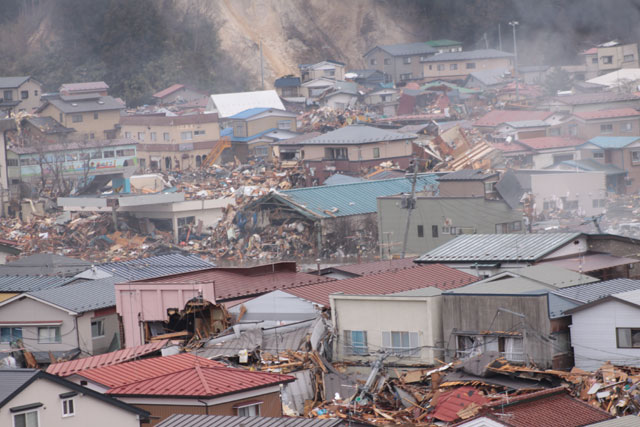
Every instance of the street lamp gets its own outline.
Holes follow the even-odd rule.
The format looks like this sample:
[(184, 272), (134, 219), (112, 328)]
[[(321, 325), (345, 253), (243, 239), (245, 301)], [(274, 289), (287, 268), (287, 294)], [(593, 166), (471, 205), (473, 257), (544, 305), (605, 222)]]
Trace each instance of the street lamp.
[(518, 61), (517, 48), (516, 31), (516, 27), (520, 23), (517, 21), (511, 21), (508, 23), (511, 27), (512, 25), (513, 33), (514, 55), (514, 72), (516, 91), (516, 101), (519, 101), (518, 74)]

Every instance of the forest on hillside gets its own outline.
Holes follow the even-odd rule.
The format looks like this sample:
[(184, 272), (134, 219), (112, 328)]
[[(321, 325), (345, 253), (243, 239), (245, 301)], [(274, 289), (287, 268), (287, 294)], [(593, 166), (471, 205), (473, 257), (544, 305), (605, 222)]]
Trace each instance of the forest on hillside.
[[(110, 84), (112, 95), (123, 97), (131, 106), (149, 102), (151, 93), (177, 82), (185, 83), (209, 92), (257, 89), (256, 83), (249, 80), (243, 70), (243, 61), (221, 48), (218, 32), (221, 24), (217, 19), (216, 9), (220, 0), (0, 0), (0, 75), (32, 75), (44, 82), (46, 90), (53, 91), (63, 82), (103, 80)], [(404, 0), (368, 0), (385, 6), (398, 25), (406, 25), (406, 42), (439, 38), (462, 40), (466, 49), (498, 47), (500, 33), (504, 50), (512, 51), (512, 33), (507, 21), (518, 20), (518, 48), (522, 64), (565, 64), (579, 61), (579, 50), (612, 39), (639, 40), (640, 0)], [(271, 0), (271, 13), (285, 13), (286, 0)], [(327, 0), (327, 7), (340, 8), (342, 2)], [(326, 41), (325, 56), (335, 44)], [(342, 36), (338, 31), (327, 36), (337, 40)], [(298, 22), (297, 28), (303, 30), (309, 22)], [(360, 58), (353, 58), (354, 66)], [(352, 58), (343, 59), (349, 64)]]

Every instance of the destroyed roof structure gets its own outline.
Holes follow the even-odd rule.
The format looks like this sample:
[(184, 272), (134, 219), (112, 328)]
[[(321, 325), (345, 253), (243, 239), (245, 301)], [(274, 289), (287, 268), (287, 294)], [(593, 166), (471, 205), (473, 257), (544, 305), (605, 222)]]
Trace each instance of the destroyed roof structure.
[(38, 253), (33, 255), (23, 256), (16, 260), (0, 266), (0, 275), (45, 275), (72, 276), (91, 267), (91, 263), (80, 259), (63, 256), (51, 253)]

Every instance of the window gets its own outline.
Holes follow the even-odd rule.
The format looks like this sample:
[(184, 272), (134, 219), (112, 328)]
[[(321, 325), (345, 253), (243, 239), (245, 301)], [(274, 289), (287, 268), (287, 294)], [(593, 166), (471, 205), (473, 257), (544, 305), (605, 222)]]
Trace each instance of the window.
[(195, 130), (194, 133), (195, 136), (204, 135), (206, 134), (205, 130)]
[(405, 74), (400, 74), (400, 80), (408, 80), (412, 78), (412, 73), (403, 73)]
[(76, 114), (72, 115), (72, 122), (74, 123), (78, 123), (83, 121), (83, 117), (82, 114)]
[(170, 141), (170, 136), (168, 132), (164, 132), (163, 135), (163, 140), (166, 141)]
[(380, 151), (379, 147), (374, 147), (373, 150), (373, 158), (380, 158)]
[(242, 406), (236, 406), (237, 411), (237, 415), (243, 417), (259, 416), (260, 414), (260, 407), (261, 403), (256, 403), (254, 404), (250, 404)]
[(548, 136), (560, 136), (561, 132), (559, 127), (548, 128)]
[(417, 237), (422, 238), (424, 237), (424, 229), (423, 225), (417, 225)]
[(474, 63), (466, 63), (466, 69), (474, 69), (476, 68), (476, 64)]
[(631, 132), (633, 129), (633, 127), (631, 122), (625, 122), (620, 125), (622, 133), (623, 132)]
[(485, 191), (485, 195), (490, 195), (495, 194), (496, 190), (495, 189), (496, 182), (486, 182), (484, 183)]
[(325, 148), (325, 158), (331, 160), (348, 160), (348, 149), (346, 148)]
[(38, 96), (38, 90), (34, 90), (34, 96)]
[(632, 163), (636, 164), (639, 163), (640, 163), (640, 151), (633, 151), (631, 152), (632, 158)]
[(105, 158), (113, 158), (114, 156), (114, 151), (104, 151), (103, 156)]
[(38, 327), (38, 343), (61, 343), (61, 338), (60, 327)]
[(516, 221), (514, 222), (500, 223), (495, 225), (496, 234), (505, 234), (520, 231), (522, 230), (522, 222), (520, 221)]
[(592, 207), (595, 208), (604, 208), (606, 205), (606, 199), (593, 199), (592, 202)]
[(254, 148), (253, 152), (255, 157), (267, 157), (269, 153), (269, 150), (267, 146), (258, 146)]
[(397, 331), (382, 331), (382, 347), (394, 354), (405, 357), (408, 356), (417, 356), (420, 354), (419, 343), (419, 336), (417, 332)]
[(6, 162), (7, 162), (7, 166), (19, 166), (19, 162), (18, 159), (7, 159)]
[(568, 125), (568, 132), (570, 136), (576, 136), (577, 134), (577, 125), (575, 124), (570, 124), (572, 125)]
[(335, 69), (330, 69), (328, 70), (324, 70), (324, 76), (331, 77), (335, 77)]
[(344, 350), (345, 354), (350, 355), (363, 355), (368, 353), (367, 336), (367, 331), (358, 331), (344, 330)]
[(131, 138), (132, 136), (131, 132), (126, 132), (124, 133), (125, 137), (126, 138)]
[(90, 153), (90, 158), (93, 159), (101, 159), (102, 157), (102, 153), (98, 151), (99, 152), (96, 152)]
[(624, 55), (623, 60), (625, 62), (630, 62), (634, 61), (634, 55), (632, 54), (627, 54), (629, 55)]
[(389, 58), (385, 58), (384, 61), (384, 65), (390, 65), (391, 63), (391, 59)]
[(68, 399), (63, 399), (62, 402), (62, 415), (63, 417), (67, 417), (74, 416), (75, 414), (75, 405), (73, 397)]
[(181, 227), (182, 227), (195, 224), (195, 216), (190, 216), (186, 217), (182, 217), (177, 219), (178, 226)]
[(445, 65), (443, 64), (437, 64), (437, 71), (444, 71), (445, 69)]
[(12, 91), (10, 90), (5, 90), (3, 93), (4, 100), (7, 101), (11, 101), (13, 100)]
[(22, 92), (21, 90), (21, 99), (28, 99), (29, 95), (28, 91), (27, 90), (23, 90)]
[(403, 59), (403, 63), (406, 64), (411, 64), (411, 62), (412, 58), (410, 57), (404, 57)]
[(282, 129), (286, 130), (291, 129), (291, 120), (279, 120), (277, 124), (278, 128), (278, 129)]
[(137, 135), (137, 139), (140, 141), (144, 141), (145, 139), (145, 132), (138, 132)]
[(613, 62), (613, 56), (602, 56), (601, 59), (603, 64), (612, 64)]
[(94, 120), (100, 119), (99, 118), (99, 114), (98, 112), (94, 112), (93, 115)]
[(598, 59), (597, 57), (593, 57), (591, 60), (592, 64), (596, 64), (598, 63)]
[(370, 65), (377, 65), (377, 60), (374, 58), (373, 57), (370, 61)]
[(640, 328), (616, 328), (617, 340), (617, 348), (640, 348)]
[(14, 427), (39, 427), (39, 420), (38, 411), (30, 411), (14, 415), (13, 418)]
[(104, 320), (95, 320), (91, 322), (91, 328), (92, 338), (96, 338), (103, 337), (104, 335)]
[(157, 141), (157, 132), (150, 132), (150, 140), (153, 141)]
[(443, 226), (442, 229), (442, 233), (445, 234), (457, 235), (458, 233), (457, 227), (447, 226)]
[(59, 123), (63, 123), (63, 113), (59, 113)]
[(458, 66), (458, 64), (450, 64), (450, 70), (457, 70)]
[(135, 149), (124, 149), (120, 150), (116, 150), (116, 157), (131, 157), (135, 156)]
[(22, 339), (22, 327), (4, 327), (0, 329), (0, 343), (10, 343), (15, 342)]
[(438, 226), (436, 225), (432, 225), (432, 237), (434, 238), (438, 238)]
[(603, 159), (604, 157), (604, 151), (593, 151), (593, 158), (596, 159)]
[(601, 133), (611, 133), (613, 130), (613, 125), (611, 124), (602, 124), (601, 123), (600, 128)]
[(191, 131), (183, 131), (185, 132), (181, 132), (181, 139), (184, 140), (191, 140), (193, 139), (193, 135)]

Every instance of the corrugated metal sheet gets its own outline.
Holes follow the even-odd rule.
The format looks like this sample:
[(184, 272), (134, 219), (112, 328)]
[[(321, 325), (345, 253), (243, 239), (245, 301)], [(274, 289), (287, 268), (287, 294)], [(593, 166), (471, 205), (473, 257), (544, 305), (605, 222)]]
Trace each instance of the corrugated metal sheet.
[(461, 235), (416, 259), (416, 262), (483, 262), (512, 261), (533, 262), (574, 239), (579, 237), (582, 233), (539, 233), (537, 234), (487, 234)]
[(69, 361), (52, 364), (48, 366), (46, 372), (52, 374), (64, 377), (68, 376), (80, 371), (100, 367), (113, 365), (129, 361), (156, 352), (163, 348), (168, 344), (169, 340), (162, 340), (138, 346), (124, 349), (96, 356)]
[(314, 376), (309, 369), (293, 372), (289, 375), (296, 377), (295, 381), (284, 385), (281, 395), (282, 403), (299, 415), (303, 415), (304, 413), (305, 400), (314, 400), (314, 387), (313, 380)]
[(619, 257), (607, 254), (588, 254), (581, 257), (568, 258), (548, 261), (543, 263), (557, 266), (575, 271), (579, 271), (590, 272), (620, 266), (639, 263), (638, 259)]
[(409, 290), (430, 287), (435, 287), (441, 290), (454, 289), (476, 281), (477, 277), (443, 265), (436, 264), (413, 267), (401, 270), (363, 276), (359, 277), (294, 288), (284, 290), (286, 292), (327, 307), (330, 306), (329, 294), (340, 293), (356, 295), (386, 295)]
[(12, 275), (8, 276), (0, 276), (0, 292), (16, 292), (20, 293), (25, 292), (30, 292), (58, 287), (63, 285), (73, 279), (54, 276), (41, 276)]
[(403, 259), (376, 261), (365, 263), (359, 263), (332, 267), (332, 269), (346, 272), (362, 276), (370, 274), (381, 273), (387, 271), (408, 268), (413, 267), (416, 265), (411, 258), (405, 258)]
[(212, 415), (174, 414), (157, 425), (157, 427), (332, 427), (341, 425), (342, 419), (293, 418), (253, 417), (220, 416)]
[(567, 298), (585, 303), (591, 302), (611, 295), (640, 289), (640, 280), (624, 279), (614, 279), (606, 281), (570, 287), (554, 291), (555, 294)]
[(71, 311), (78, 313), (82, 313), (108, 307), (115, 307), (116, 303), (115, 298), (115, 283), (120, 282), (120, 278), (112, 277), (104, 279), (81, 281), (58, 287), (29, 292), (30, 295)]
[(621, 417), (589, 425), (592, 427), (640, 427), (640, 417), (633, 415), (629, 415)]
[[(295, 207), (301, 207), (312, 216), (319, 218), (328, 218), (373, 213), (377, 212), (377, 197), (394, 195), (411, 192), (411, 180), (406, 178), (394, 178), (396, 179), (380, 180), (348, 184), (312, 187), (283, 191), (279, 193), (274, 193), (265, 197), (275, 197)], [(435, 174), (419, 174), (417, 179), (416, 188), (417, 192), (437, 189), (438, 185)]]
[(127, 261), (103, 264), (98, 267), (103, 270), (126, 280), (140, 280), (195, 271), (215, 267), (215, 265), (194, 255), (170, 254), (146, 258)]
[(22, 369), (18, 370), (14, 369), (4, 369), (0, 371), (0, 407), (6, 403), (5, 400), (11, 396), (16, 390), (26, 383), (32, 380), (33, 377), (38, 374), (39, 370), (35, 369)]
[(592, 144), (604, 149), (616, 149), (623, 148), (632, 143), (640, 140), (640, 137), (636, 136), (623, 137), (621, 136), (597, 136), (586, 142)]

